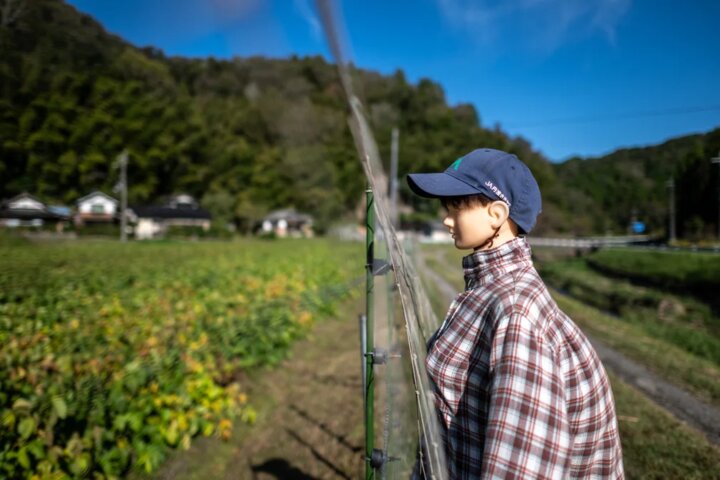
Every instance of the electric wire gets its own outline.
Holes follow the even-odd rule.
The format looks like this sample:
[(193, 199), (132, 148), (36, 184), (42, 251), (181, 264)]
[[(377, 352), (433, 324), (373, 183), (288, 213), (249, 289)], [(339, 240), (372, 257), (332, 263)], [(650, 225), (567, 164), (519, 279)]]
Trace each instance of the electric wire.
[(533, 120), (526, 123), (521, 122), (517, 123), (512, 122), (505, 124), (505, 128), (520, 129), (533, 128), (549, 126), (572, 125), (590, 123), (604, 121), (612, 121), (647, 118), (675, 115), (720, 111), (720, 105), (712, 105), (708, 106), (694, 106), (670, 108), (660, 110), (640, 111), (620, 113), (560, 118), (541, 120)]

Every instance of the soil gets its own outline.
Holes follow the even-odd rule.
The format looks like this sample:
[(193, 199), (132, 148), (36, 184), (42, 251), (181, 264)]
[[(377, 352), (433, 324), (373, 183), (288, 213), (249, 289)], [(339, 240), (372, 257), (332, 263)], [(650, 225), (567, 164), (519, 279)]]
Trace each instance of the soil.
[(154, 478), (167, 479), (252, 479), (257, 480), (280, 479), (353, 479), (362, 477), (364, 470), (364, 438), (361, 371), (357, 314), (364, 309), (361, 299), (355, 299), (340, 309), (342, 317), (321, 321), (314, 327), (310, 336), (295, 345), (288, 358), (279, 365), (257, 373), (248, 379), (249, 401), (259, 411), (254, 425), (238, 424), (231, 440), (226, 442), (213, 438), (196, 440), (188, 452), (177, 452)]

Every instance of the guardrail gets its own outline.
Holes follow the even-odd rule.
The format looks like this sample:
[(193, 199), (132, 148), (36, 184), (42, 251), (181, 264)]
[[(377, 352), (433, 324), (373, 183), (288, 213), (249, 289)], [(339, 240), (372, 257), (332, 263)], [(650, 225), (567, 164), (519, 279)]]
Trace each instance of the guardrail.
[(597, 237), (565, 238), (536, 237), (528, 236), (529, 243), (533, 246), (565, 247), (568, 248), (586, 248), (610, 246), (625, 246), (642, 243), (646, 243), (650, 241), (650, 237), (646, 235), (634, 235), (632, 236), (607, 236)]

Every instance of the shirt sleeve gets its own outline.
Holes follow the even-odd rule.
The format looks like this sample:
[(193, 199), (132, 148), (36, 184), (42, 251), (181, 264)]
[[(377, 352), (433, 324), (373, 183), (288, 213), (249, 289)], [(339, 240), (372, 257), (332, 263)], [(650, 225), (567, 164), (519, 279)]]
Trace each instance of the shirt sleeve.
[(485, 429), (485, 443), (483, 452), (482, 479), (511, 478), (561, 479), (566, 477), (571, 446), (564, 390), (564, 381), (553, 351), (543, 342), (531, 321), (522, 315), (515, 314), (506, 318), (505, 323), (497, 326), (491, 349), (490, 368), (491, 385), (489, 395), (488, 420)]

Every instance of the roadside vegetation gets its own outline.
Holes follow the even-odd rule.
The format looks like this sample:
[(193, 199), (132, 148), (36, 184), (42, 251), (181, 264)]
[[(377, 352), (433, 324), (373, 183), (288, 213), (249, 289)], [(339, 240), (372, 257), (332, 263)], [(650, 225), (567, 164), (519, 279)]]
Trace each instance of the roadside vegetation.
[[(720, 406), (720, 363), (718, 359), (718, 322), (707, 305), (690, 295), (674, 295), (656, 288), (642, 287), (620, 279), (607, 277), (589, 267), (584, 260), (557, 249), (534, 249), (536, 264), (559, 306), (586, 332), (671, 381), (682, 386), (707, 402)], [(621, 433), (625, 467), (628, 478), (720, 478), (720, 450), (711, 444), (698, 432), (688, 427), (657, 406), (641, 393), (615, 376), (611, 375)], [(449, 245), (424, 246), (426, 264), (460, 291), (464, 288), (461, 261), (463, 254)], [(446, 306), (436, 299), (441, 295), (433, 285), (426, 283), (438, 315), (444, 315)], [(612, 262), (616, 260), (604, 255), (600, 261)], [(618, 255), (627, 255), (618, 250)], [(642, 256), (647, 252), (636, 252)], [(695, 264), (707, 268), (705, 264)]]
[(560, 308), (572, 318), (584, 331), (618, 351), (624, 354), (668, 380), (681, 386), (703, 400), (716, 406), (720, 406), (720, 370), (715, 363), (696, 356), (679, 347), (660, 339), (653, 338), (640, 326), (629, 323), (622, 319), (608, 315), (571, 297), (565, 296), (551, 289), (552, 293)]
[[(602, 250), (581, 258), (550, 259), (541, 248), (537, 253), (538, 259), (537, 266), (545, 281), (556, 290), (556, 301), (582, 328), (614, 348), (648, 367), (665, 378), (678, 384), (716, 406), (720, 406), (720, 321), (708, 303), (699, 300), (703, 292), (712, 287), (716, 273), (708, 273), (719, 260), (720, 256), (684, 253), (668, 253), (620, 250)], [(678, 288), (684, 278), (694, 278), (687, 287)], [(622, 271), (633, 278), (634, 282), (619, 276)], [(611, 268), (614, 273), (610, 277), (604, 273)], [(649, 284), (664, 285), (664, 288), (646, 286)], [(595, 265), (603, 265), (600, 272)]]
[(591, 267), (588, 262), (594, 262), (594, 256), (587, 261), (581, 258), (569, 259), (561, 262), (541, 263), (540, 270), (543, 278), (555, 288), (584, 303), (611, 314), (642, 331), (644, 336), (662, 340), (698, 357), (720, 366), (720, 323), (708, 305), (689, 295), (675, 294), (655, 288), (638, 286), (625, 279), (607, 277)]
[(649, 401), (642, 393), (610, 373), (609, 375), (615, 399), (622, 444), (625, 471), (627, 479), (707, 479), (720, 478), (720, 449), (707, 441), (702, 435), (680, 422), (667, 412)]
[(627, 249), (604, 249), (587, 256), (587, 264), (597, 270), (610, 275), (627, 278), (635, 282), (654, 286), (668, 292), (676, 291), (685, 292), (704, 297), (715, 297), (720, 289), (720, 255), (707, 253), (644, 251), (640, 252)]
[(234, 421), (252, 422), (255, 415), (243, 381), (248, 371), (274, 363), (284, 358), (290, 345), (307, 331), (316, 318), (327, 316), (348, 293), (347, 284), (354, 273), (350, 266), (363, 264), (359, 254), (355, 263), (346, 261), (361, 251), (355, 246), (315, 240), (286, 242), (169, 242), (120, 244), (113, 242), (86, 242), (40, 245), (0, 245), (0, 406), (0, 478), (118, 477), (134, 466), (150, 473), (158, 467), (171, 447), (188, 449), (194, 436), (230, 437)]

